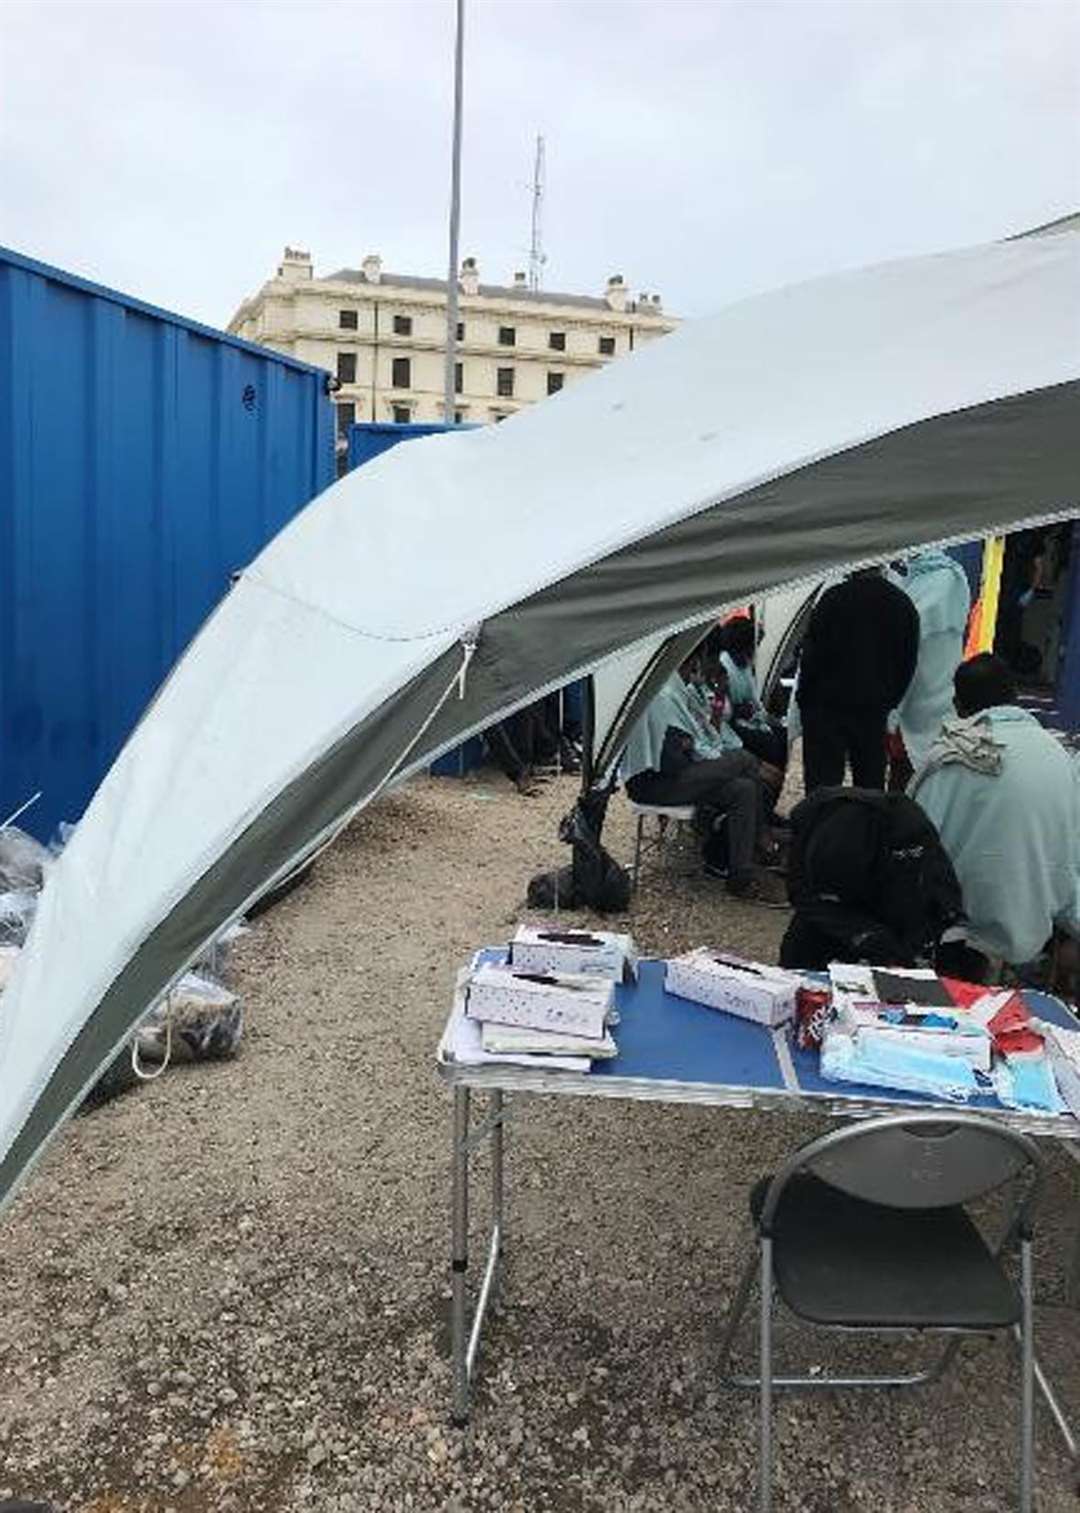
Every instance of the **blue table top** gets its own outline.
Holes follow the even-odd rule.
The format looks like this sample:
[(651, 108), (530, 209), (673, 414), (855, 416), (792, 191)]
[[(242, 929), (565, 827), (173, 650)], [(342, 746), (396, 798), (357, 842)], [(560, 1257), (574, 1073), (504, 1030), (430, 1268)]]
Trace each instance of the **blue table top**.
[[(792, 1037), (785, 1037), (796, 1087), (785, 1081), (773, 1032), (762, 1026), (665, 992), (665, 961), (649, 958), (640, 963), (638, 983), (615, 986), (619, 1022), (614, 1031), (619, 1055), (611, 1060), (594, 1062), (589, 1078), (697, 1084), (843, 1100), (922, 1104), (931, 1101), (919, 1095), (874, 1086), (831, 1082), (821, 1076), (817, 1050), (798, 1050)], [(1061, 1002), (1044, 994), (1025, 993), (1024, 997), (1035, 1016), (1067, 1028), (1079, 1028), (1077, 1020)], [(994, 1096), (986, 1093), (961, 1106), (999, 1111), (1004, 1108)], [(492, 949), (480, 953), (485, 960), (505, 960), (505, 952)]]

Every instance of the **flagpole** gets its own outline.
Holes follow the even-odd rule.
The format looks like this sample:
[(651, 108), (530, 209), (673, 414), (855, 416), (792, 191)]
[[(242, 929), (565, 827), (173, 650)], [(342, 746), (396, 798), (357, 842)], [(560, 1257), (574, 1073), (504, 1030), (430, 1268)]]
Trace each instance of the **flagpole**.
[(455, 376), (459, 314), (458, 288), (462, 127), (464, 11), (464, 0), (456, 0), (456, 26), (452, 160), (446, 317), (447, 321), (444, 380), (444, 422), (449, 425), (454, 421), (456, 385)]

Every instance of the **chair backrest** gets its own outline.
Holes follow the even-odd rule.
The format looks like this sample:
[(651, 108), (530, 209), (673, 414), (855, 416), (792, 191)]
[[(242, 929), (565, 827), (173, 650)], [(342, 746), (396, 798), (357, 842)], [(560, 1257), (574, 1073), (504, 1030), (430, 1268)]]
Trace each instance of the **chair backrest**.
[(772, 1180), (762, 1216), (762, 1225), (769, 1226), (784, 1184), (797, 1172), (806, 1171), (854, 1197), (900, 1209), (926, 1209), (950, 1206), (976, 1199), (1016, 1178), (1026, 1182), (1019, 1206), (1028, 1213), (1035, 1198), (1041, 1162), (1033, 1141), (1022, 1133), (983, 1115), (957, 1114), (943, 1119), (940, 1112), (914, 1112), (867, 1119), (828, 1133), (797, 1150)]

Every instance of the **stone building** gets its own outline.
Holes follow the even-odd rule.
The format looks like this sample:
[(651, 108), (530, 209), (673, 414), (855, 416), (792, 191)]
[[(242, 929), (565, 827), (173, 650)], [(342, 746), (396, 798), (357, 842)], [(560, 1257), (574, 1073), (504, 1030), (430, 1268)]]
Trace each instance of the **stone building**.
[[(343, 439), (351, 421), (443, 422), (447, 285), (445, 280), (386, 272), (378, 256), (366, 256), (360, 266), (315, 278), (310, 253), (287, 248), (274, 277), (240, 307), (227, 328), (234, 334), (323, 367), (337, 377), (338, 436)], [(500, 420), (625, 353), (674, 329), (676, 322), (663, 313), (660, 295), (648, 292), (631, 299), (622, 277), (614, 274), (599, 297), (529, 289), (525, 273), (515, 273), (511, 285), (482, 284), (475, 258), (465, 258), (460, 271), (457, 377), (454, 422), (483, 423)]]

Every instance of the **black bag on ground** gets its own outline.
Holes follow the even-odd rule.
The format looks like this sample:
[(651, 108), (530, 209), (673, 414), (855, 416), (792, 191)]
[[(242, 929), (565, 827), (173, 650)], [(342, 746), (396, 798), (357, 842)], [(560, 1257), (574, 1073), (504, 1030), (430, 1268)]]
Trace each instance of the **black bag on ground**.
[(781, 966), (821, 970), (832, 960), (863, 961), (879, 965), (910, 965), (931, 954), (943, 931), (963, 917), (962, 895), (956, 875), (932, 822), (907, 795), (853, 788), (824, 788), (808, 796), (792, 813), (792, 834), (788, 870), (788, 894), (795, 913), (781, 947)]
[(571, 867), (537, 874), (528, 884), (527, 899), (530, 906), (540, 908), (588, 908), (600, 913), (624, 912), (629, 906), (631, 891), (629, 873), (601, 846), (600, 837), (608, 796), (604, 790), (584, 794), (560, 823), (559, 836), (572, 847)]

